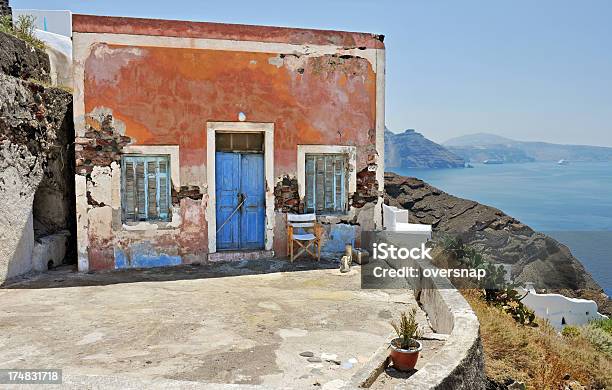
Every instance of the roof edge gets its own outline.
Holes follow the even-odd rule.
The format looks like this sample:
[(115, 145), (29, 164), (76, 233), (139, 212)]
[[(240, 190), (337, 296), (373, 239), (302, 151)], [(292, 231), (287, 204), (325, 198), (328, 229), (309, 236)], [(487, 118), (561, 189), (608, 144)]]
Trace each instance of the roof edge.
[(384, 35), (356, 32), (298, 28), (206, 22), (107, 16), (72, 14), (72, 26), (73, 32), (86, 33), (104, 33), (195, 38), (216, 39), (297, 44), (330, 45), (351, 48), (361, 48), (384, 49)]

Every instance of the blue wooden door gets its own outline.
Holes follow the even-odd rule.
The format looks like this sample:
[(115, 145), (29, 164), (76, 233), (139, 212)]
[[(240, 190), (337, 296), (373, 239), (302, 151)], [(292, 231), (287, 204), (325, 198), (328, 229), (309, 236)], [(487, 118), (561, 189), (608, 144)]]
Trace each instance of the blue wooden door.
[(257, 154), (226, 152), (216, 152), (216, 201), (217, 245), (218, 250), (239, 249), (260, 249), (264, 248), (265, 204), (264, 171), (263, 154)]
[(245, 201), (241, 210), (240, 233), (240, 247), (243, 249), (262, 249), (264, 245), (265, 205), (264, 172), (264, 163), (263, 154), (243, 154), (241, 157), (241, 190), (244, 195)]
[(238, 196), (240, 189), (240, 155), (235, 153), (216, 152), (216, 213), (217, 235), (217, 249), (233, 249), (239, 247), (239, 213), (235, 212), (239, 202)]

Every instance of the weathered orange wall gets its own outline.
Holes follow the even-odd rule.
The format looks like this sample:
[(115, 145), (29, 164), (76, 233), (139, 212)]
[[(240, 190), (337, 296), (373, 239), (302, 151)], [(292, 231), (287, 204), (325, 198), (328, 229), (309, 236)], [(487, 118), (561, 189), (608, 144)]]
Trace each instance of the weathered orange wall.
[(281, 59), (285, 64), (279, 67), (268, 61), (279, 57), (275, 54), (149, 47), (121, 47), (98, 44), (86, 62), (85, 73), (85, 111), (90, 112), (97, 107), (111, 108), (114, 117), (126, 123), (126, 134), (137, 144), (179, 144), (181, 165), (194, 166), (206, 164), (206, 121), (238, 121), (238, 112), (244, 112), (250, 122), (275, 122), (275, 176), (295, 172), (297, 144), (335, 144), (365, 146), (374, 144), (376, 95), (376, 77), (368, 61), (361, 58), (342, 58), (327, 56), (298, 59), (292, 56)]
[[(204, 177), (206, 162), (206, 121), (237, 121), (239, 112), (244, 112), (248, 122), (273, 122), (275, 126), (274, 152), (275, 176), (296, 175), (297, 144), (357, 145), (357, 170), (364, 169), (375, 154), (376, 77), (370, 63), (364, 58), (332, 55), (302, 56), (263, 53), (154, 47), (118, 46), (97, 43), (85, 63), (84, 98), (86, 116), (100, 109), (112, 113), (114, 120), (125, 125), (125, 135), (136, 145), (179, 145), (181, 170), (191, 174), (181, 176), (181, 186), (190, 186), (207, 183)], [(117, 232), (112, 240), (100, 239), (94, 229), (89, 230), (89, 260), (91, 269), (113, 268), (117, 249), (126, 250), (145, 241), (156, 251), (180, 257), (184, 263), (208, 251), (205, 202), (187, 198), (180, 201), (181, 231), (151, 238), (136, 233), (120, 236)]]

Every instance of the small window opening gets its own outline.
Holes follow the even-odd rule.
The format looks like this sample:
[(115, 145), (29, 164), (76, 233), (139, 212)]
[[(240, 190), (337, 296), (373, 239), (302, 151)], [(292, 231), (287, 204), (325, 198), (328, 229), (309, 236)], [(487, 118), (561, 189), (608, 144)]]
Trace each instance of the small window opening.
[(227, 152), (263, 152), (264, 136), (263, 132), (247, 132), (233, 133), (217, 132), (215, 136), (216, 147), (216, 151)]

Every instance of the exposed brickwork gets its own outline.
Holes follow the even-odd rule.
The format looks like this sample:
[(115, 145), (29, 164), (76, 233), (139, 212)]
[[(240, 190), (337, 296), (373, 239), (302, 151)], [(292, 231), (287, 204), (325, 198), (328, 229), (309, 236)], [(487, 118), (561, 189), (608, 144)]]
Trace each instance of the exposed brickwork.
[(360, 208), (368, 203), (377, 201), (380, 194), (378, 190), (378, 182), (376, 179), (376, 170), (371, 170), (367, 167), (357, 173), (356, 191), (353, 195), (351, 205), (353, 207)]
[(181, 199), (188, 198), (194, 200), (200, 200), (204, 197), (199, 186), (181, 186), (178, 192), (172, 187), (172, 204), (179, 204)]
[(303, 212), (303, 205), (300, 201), (298, 189), (298, 183), (297, 178), (290, 178), (289, 176), (285, 176), (282, 180), (277, 183), (274, 190), (275, 200), (275, 210), (284, 212), (297, 213)]
[(103, 207), (105, 206), (104, 202), (99, 202), (94, 199), (93, 198), (90, 191), (87, 191), (86, 194), (88, 205), (95, 207)]
[(111, 114), (101, 114), (96, 116), (91, 115), (87, 117), (87, 130), (83, 137), (76, 137), (75, 142), (76, 168), (77, 173), (82, 174), (90, 174), (94, 166), (109, 166), (113, 161), (119, 163), (121, 158), (121, 149), (130, 143), (131, 139), (126, 136), (122, 136), (115, 128), (113, 118)]

